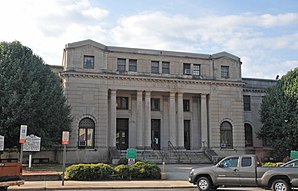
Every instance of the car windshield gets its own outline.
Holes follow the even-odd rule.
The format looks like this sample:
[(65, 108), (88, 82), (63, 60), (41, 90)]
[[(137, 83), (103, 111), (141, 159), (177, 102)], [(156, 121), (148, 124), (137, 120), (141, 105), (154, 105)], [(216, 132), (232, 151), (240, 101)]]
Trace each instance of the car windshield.
[(293, 167), (298, 168), (298, 159), (296, 159), (291, 161), (290, 161), (282, 165), (281, 167)]

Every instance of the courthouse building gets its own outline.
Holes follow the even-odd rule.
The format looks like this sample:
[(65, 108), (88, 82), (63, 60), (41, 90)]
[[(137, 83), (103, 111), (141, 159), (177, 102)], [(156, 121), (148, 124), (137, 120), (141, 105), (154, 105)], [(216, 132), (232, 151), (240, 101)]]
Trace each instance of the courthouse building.
[(275, 80), (241, 78), (241, 58), (226, 52), (222, 52), (214, 54), (202, 54), (159, 50), (141, 49), (107, 46), (91, 40), (87, 40), (67, 44), (64, 50), (62, 67), (52, 67), (53, 71), (59, 72), (64, 87), (65, 95), (70, 106), (73, 119), (70, 143), (67, 147), (68, 163), (109, 161), (111, 151), (135, 148), (139, 151), (161, 151), (166, 152), (172, 149), (188, 152), (202, 151), (208, 149), (221, 156), (233, 154), (254, 153), (262, 156), (266, 150), (261, 140), (257, 139), (256, 133), (261, 126), (259, 112), (261, 102), (267, 88), (275, 84)]

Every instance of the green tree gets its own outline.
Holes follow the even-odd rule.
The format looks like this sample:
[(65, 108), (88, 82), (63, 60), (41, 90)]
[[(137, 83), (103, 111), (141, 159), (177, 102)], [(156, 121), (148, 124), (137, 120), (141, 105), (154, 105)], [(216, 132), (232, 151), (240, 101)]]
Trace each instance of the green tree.
[(263, 125), (259, 133), (258, 132), (258, 137), (263, 139), (269, 146), (273, 148), (272, 154), (276, 159), (280, 160), (289, 155), (289, 150), (298, 150), (298, 67), (290, 71), (279, 80), (277, 82), (275, 86), (268, 90), (268, 94), (264, 98), (261, 107), (261, 121)]
[(28, 126), (27, 135), (33, 134), (40, 137), (41, 137), (41, 143), (43, 148), (50, 148), (61, 143), (62, 130), (70, 130), (71, 117), (70, 116), (70, 106), (66, 105), (66, 100), (63, 94), (63, 89), (58, 77), (55, 75), (39, 56), (35, 55), (30, 48), (23, 46), (18, 40), (10, 43), (4, 42), (0, 42), (0, 134), (5, 136), (5, 148), (11, 148), (15, 146), (19, 146), (19, 139), (20, 125), (24, 124)]

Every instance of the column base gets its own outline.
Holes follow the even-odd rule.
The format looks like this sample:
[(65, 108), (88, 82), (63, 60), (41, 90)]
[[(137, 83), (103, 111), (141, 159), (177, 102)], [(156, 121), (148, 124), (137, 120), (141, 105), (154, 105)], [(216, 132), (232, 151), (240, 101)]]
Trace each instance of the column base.
[(178, 150), (186, 150), (184, 146), (176, 146), (175, 148)]

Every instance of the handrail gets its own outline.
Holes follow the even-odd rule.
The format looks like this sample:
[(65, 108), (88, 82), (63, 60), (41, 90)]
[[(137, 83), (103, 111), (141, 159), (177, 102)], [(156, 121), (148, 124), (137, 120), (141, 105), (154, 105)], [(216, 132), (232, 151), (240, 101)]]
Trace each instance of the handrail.
[(172, 151), (173, 149), (174, 153), (178, 159), (178, 162), (180, 162), (180, 155), (177, 153), (182, 153), (186, 156), (190, 163), (191, 161), (191, 160), (189, 156), (188, 157), (187, 153), (181, 150), (182, 151), (179, 151), (175, 148), (171, 142), (172, 141), (168, 141), (168, 147), (171, 148)]

